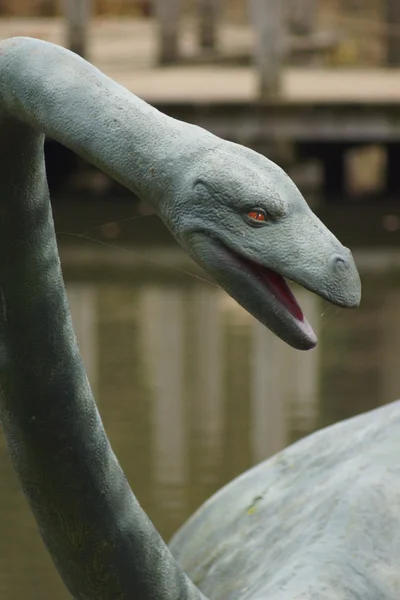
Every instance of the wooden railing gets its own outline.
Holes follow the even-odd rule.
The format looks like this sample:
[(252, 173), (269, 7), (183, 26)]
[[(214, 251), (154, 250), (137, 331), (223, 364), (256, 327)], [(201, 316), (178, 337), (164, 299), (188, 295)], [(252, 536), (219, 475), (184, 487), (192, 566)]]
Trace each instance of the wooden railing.
[[(339, 38), (334, 36), (318, 37), (316, 30), (318, 0), (247, 0), (248, 18), (256, 34), (253, 56), (249, 58), (258, 70), (259, 76), (259, 95), (262, 100), (278, 97), (280, 93), (282, 65), (289, 51), (315, 54), (324, 52), (339, 43)], [(158, 22), (159, 40), (158, 61), (160, 65), (169, 65), (177, 63), (182, 59), (179, 46), (181, 27), (180, 17), (185, 0), (148, 0), (147, 4), (152, 10)], [(223, 0), (196, 0), (198, 43), (198, 57), (211, 61), (219, 59), (218, 46), (219, 27), (224, 6)], [(94, 8), (94, 0), (62, 0), (64, 13), (67, 18), (67, 34), (68, 46), (80, 55), (85, 56), (88, 27)], [(387, 66), (400, 66), (400, 0), (382, 0), (388, 33), (386, 46)], [(289, 37), (289, 33), (298, 37)]]

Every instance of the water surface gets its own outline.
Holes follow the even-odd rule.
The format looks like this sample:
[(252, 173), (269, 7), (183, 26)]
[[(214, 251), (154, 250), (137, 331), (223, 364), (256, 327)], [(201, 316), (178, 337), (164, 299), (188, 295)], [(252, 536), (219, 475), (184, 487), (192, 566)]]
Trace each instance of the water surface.
[[(362, 307), (354, 312), (333, 308), (307, 292), (299, 290), (296, 294), (321, 340), (316, 350), (304, 353), (290, 349), (257, 323), (215, 286), (184, 274), (177, 279), (175, 269), (160, 270), (151, 266), (168, 263), (169, 251), (153, 250), (147, 263), (145, 254), (111, 253), (105, 265), (104, 248), (92, 246), (90, 259), (96, 268), (88, 269), (75, 261), (66, 270), (68, 294), (75, 327), (87, 369), (109, 437), (136, 494), (166, 540), (210, 494), (244, 470), (318, 428), (393, 400), (400, 395), (400, 371), (398, 364), (400, 353), (400, 271), (392, 266), (399, 261), (376, 251), (359, 256), (364, 287)], [(45, 551), (15, 477), (4, 446), (4, 439), (0, 436), (0, 594), (1, 600), (61, 600), (68, 597)], [(124, 262), (126, 268), (116, 276), (112, 261)]]

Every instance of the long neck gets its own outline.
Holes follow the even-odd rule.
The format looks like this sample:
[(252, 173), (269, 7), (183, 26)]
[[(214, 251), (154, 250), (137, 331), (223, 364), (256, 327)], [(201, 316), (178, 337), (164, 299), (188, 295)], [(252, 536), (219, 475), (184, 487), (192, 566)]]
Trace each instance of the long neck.
[[(177, 565), (165, 544), (137, 502), (112, 451), (91, 393), (73, 331), (58, 254), (45, 173), (42, 130), (63, 141), (127, 184), (133, 172), (132, 187), (141, 185), (140, 177), (152, 163), (146, 162), (156, 144), (158, 115), (144, 105), (137, 103), (139, 125), (134, 142), (143, 149), (136, 151), (123, 124), (122, 98), (106, 80), (94, 73), (86, 80), (88, 104), (76, 93), (70, 97), (62, 82), (69, 68), (72, 88), (82, 86), (72, 67), (53, 64), (51, 55), (41, 64), (42, 43), (14, 42), (0, 56), (1, 93), (7, 106), (15, 105), (0, 121), (0, 404), (1, 421), (15, 468), (50, 553), (73, 597), (84, 600), (123, 600), (127, 599), (156, 600), (197, 599), (204, 598)], [(103, 140), (96, 127), (112, 118), (102, 94), (109, 84), (117, 115), (120, 106), (123, 140), (116, 134), (113, 148), (109, 146), (111, 134)], [(58, 73), (50, 90), (47, 69)], [(62, 63), (64, 53), (54, 50)], [(79, 71), (87, 67), (75, 60)], [(125, 175), (118, 160), (124, 161)], [(128, 157), (123, 155), (128, 148), (132, 154)], [(147, 133), (153, 142), (144, 139)]]
[[(159, 196), (165, 193), (171, 178), (176, 174), (181, 158), (197, 150), (202, 141), (198, 128), (166, 116), (131, 93), (84, 60), (59, 46), (28, 38), (14, 38), (0, 43), (0, 114), (4, 111), (58, 141), (95, 165), (143, 199), (156, 203)], [(189, 132), (196, 129), (196, 145)], [(209, 141), (213, 136), (204, 132), (203, 137)]]

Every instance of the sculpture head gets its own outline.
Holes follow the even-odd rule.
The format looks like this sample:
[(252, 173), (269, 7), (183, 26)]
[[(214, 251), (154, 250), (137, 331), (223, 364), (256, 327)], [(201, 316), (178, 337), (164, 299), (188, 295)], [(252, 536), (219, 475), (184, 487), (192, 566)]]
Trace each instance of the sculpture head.
[(317, 339), (313, 331), (285, 280), (289, 279), (341, 307), (357, 307), (360, 301), (361, 291), (360, 278), (351, 254), (321, 222), (310, 209), (300, 192), (288, 175), (273, 162), (251, 150), (229, 142), (220, 141), (212, 149), (201, 152), (188, 170), (182, 182), (182, 171), (171, 202), (166, 202), (160, 213), (186, 251), (243, 307), (284, 341), (297, 349), (308, 349), (315, 346)]
[[(8, 50), (7, 67), (2, 70), (5, 103), (10, 114), (41, 129), (105, 171), (144, 199), (151, 202), (186, 251), (241, 305), (282, 339), (296, 348), (307, 349), (316, 345), (316, 337), (286, 283), (286, 277), (340, 306), (353, 307), (359, 304), (361, 292), (360, 278), (351, 255), (312, 212), (294, 183), (276, 164), (248, 148), (222, 140), (201, 128), (166, 117), (107, 78), (84, 61), (62, 49), (38, 40), (18, 39), (2, 43)], [(24, 67), (28, 54), (33, 65), (29, 71)], [(53, 55), (52, 69), (48, 68), (48, 52)], [(64, 101), (67, 88), (69, 102)]]
[[(8, 85), (8, 110), (16, 117), (32, 123), (97, 165), (140, 196), (154, 203), (160, 215), (184, 248), (234, 299), (278, 336), (295, 348), (308, 349), (316, 344), (316, 337), (286, 283), (285, 278), (297, 283), (340, 306), (353, 307), (359, 304), (361, 292), (360, 278), (351, 255), (312, 212), (294, 183), (276, 164), (248, 148), (222, 140), (200, 128), (166, 117), (109, 80), (86, 63), (64, 50), (42, 42), (22, 39), (6, 42), (10, 56), (2, 77), (12, 76), (12, 85)], [(34, 62), (32, 81), (22, 66), (28, 53)], [(48, 70), (47, 55), (51, 50), (58, 68)], [(64, 89), (69, 89), (69, 104), (64, 101)], [(97, 82), (95, 86), (87, 86), (89, 76)], [(24, 72), (24, 78), (13, 78), (13, 73)], [(25, 92), (33, 86), (35, 94)], [(75, 74), (71, 80), (71, 64)]]

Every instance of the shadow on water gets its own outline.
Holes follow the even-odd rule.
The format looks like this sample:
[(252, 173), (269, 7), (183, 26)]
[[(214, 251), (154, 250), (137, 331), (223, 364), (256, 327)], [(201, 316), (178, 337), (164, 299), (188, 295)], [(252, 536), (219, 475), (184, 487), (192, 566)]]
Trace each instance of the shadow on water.
[[(163, 536), (167, 539), (209, 495), (242, 471), (316, 429), (400, 397), (400, 371), (396, 363), (400, 354), (400, 271), (387, 268), (378, 250), (359, 257), (364, 287), (362, 307), (356, 311), (338, 310), (303, 290), (297, 290), (298, 298), (321, 340), (316, 350), (304, 354), (290, 349), (252, 319), (216, 286), (184, 274), (177, 278), (175, 269), (156, 268), (163, 264), (186, 269), (188, 258), (179, 251), (161, 248), (123, 254), (94, 244), (82, 247), (79, 241), (62, 254), (72, 315), (85, 364), (111, 441), (133, 488)], [(6, 454), (4, 439), (0, 436), (0, 598), (14, 600), (29, 596), (32, 600), (61, 599), (68, 597), (41, 543)], [(123, 262), (126, 268), (115, 272)]]

